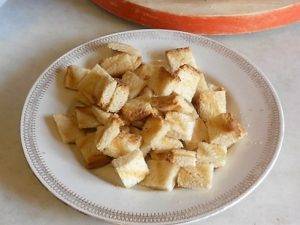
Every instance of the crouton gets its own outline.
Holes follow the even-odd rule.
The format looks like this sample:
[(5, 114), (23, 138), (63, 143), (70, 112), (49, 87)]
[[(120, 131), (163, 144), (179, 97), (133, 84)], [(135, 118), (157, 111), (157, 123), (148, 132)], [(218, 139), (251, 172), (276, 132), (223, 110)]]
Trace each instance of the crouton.
[(104, 69), (99, 66), (97, 66), (97, 72), (100, 77), (100, 78), (99, 82), (95, 85), (94, 94), (95, 97), (97, 101), (97, 104), (102, 108), (106, 108), (110, 102), (115, 92), (117, 85), (117, 81), (112, 78)]
[(207, 82), (208, 90), (213, 91), (224, 91), (225, 90), (224, 87), (218, 86), (212, 83), (208, 83)]
[(147, 165), (144, 159), (142, 152), (138, 150), (134, 150), (136, 151), (131, 152), (112, 161), (112, 164), (120, 178), (121, 178), (123, 185), (127, 188), (129, 188), (135, 185), (144, 179), (145, 177), (149, 172), (148, 166)]
[(196, 93), (201, 91), (205, 91), (209, 90), (209, 88), (205, 78), (204, 73), (203, 73), (199, 71), (196, 72), (199, 72), (194, 74), (198, 75), (199, 79), (199, 81), (196, 89)]
[(197, 162), (200, 163), (209, 163), (213, 164), (215, 168), (221, 167), (225, 165), (226, 162), (227, 148), (217, 144), (211, 144), (204, 142), (200, 142), (198, 146), (197, 153)]
[(111, 162), (111, 157), (109, 157), (105, 155), (100, 151), (96, 148), (96, 143), (95, 141), (96, 135), (95, 131), (94, 133), (89, 133), (87, 134), (83, 137), (79, 138), (76, 140), (76, 144), (79, 150), (80, 151), (85, 163), (85, 166), (89, 169), (91, 169), (101, 167)]
[(122, 81), (126, 84), (128, 85), (129, 89), (129, 99), (135, 98), (141, 91), (145, 86), (146, 85), (145, 81), (138, 76), (134, 73), (130, 71), (127, 71), (122, 77)]
[(83, 133), (77, 126), (73, 119), (69, 116), (61, 114), (54, 114), (53, 117), (54, 121), (55, 121), (58, 132), (64, 144), (65, 143), (74, 143), (77, 137), (83, 134)]
[(197, 89), (199, 81), (200, 81), (201, 75), (197, 70), (192, 67), (188, 65), (183, 65), (179, 67), (179, 69), (174, 72), (175, 76), (180, 78), (180, 81), (178, 85), (176, 85), (176, 87), (174, 91), (175, 92), (180, 95), (184, 97), (187, 101), (191, 102), (192, 99)]
[(150, 151), (150, 156), (152, 160), (162, 160), (169, 161), (171, 157), (171, 153), (172, 154), (170, 150), (158, 150), (154, 151)]
[(138, 97), (128, 101), (123, 107), (121, 110), (122, 116), (127, 120), (131, 122), (133, 121), (140, 120), (141, 120), (149, 116), (152, 112), (152, 108), (147, 98), (142, 97)]
[(194, 115), (192, 116), (196, 118), (199, 116), (198, 115), (195, 109), (191, 103), (186, 101), (183, 97), (175, 93), (170, 94), (172, 95), (164, 96), (152, 97), (151, 99), (151, 103), (152, 107), (154, 107), (163, 112), (174, 111), (181, 112), (187, 114)]
[(92, 112), (95, 117), (101, 125), (106, 125), (109, 121), (109, 120), (112, 115), (111, 113), (107, 112), (106, 112), (102, 110), (98, 107), (96, 106), (92, 106), (91, 109)]
[(177, 175), (179, 170), (178, 166), (167, 161), (161, 160), (149, 160), (148, 163), (149, 169), (149, 173), (141, 183), (141, 185), (155, 189), (171, 191), (174, 188)]
[(141, 58), (140, 56), (132, 55), (124, 53), (121, 53), (110, 57), (103, 60), (100, 64), (110, 75), (114, 77), (119, 76), (123, 74), (127, 71), (134, 71), (141, 63)]
[(197, 149), (199, 143), (203, 141), (208, 141), (208, 135), (207, 128), (205, 124), (201, 118), (197, 118), (199, 119), (196, 119), (194, 128), (191, 140), (189, 141), (185, 141), (185, 147), (189, 150), (193, 150)]
[(132, 126), (129, 127), (129, 132), (132, 134), (141, 135), (142, 130)]
[(168, 72), (165, 68), (160, 66), (160, 67), (152, 65), (142, 64), (137, 72), (141, 78), (145, 80), (146, 84), (151, 88), (156, 95), (164, 96), (166, 95), (170, 95), (174, 90), (177, 85), (180, 81), (179, 77), (172, 74)]
[(224, 91), (206, 91), (202, 92), (199, 92), (195, 97), (193, 100), (195, 107), (201, 118), (205, 121), (218, 115), (222, 113), (226, 113), (226, 92)]
[(107, 46), (109, 48), (116, 51), (126, 53), (130, 55), (132, 55), (141, 56), (141, 52), (137, 49), (127, 44), (122, 43), (112, 42), (113, 43), (108, 43)]
[(97, 120), (92, 111), (92, 108), (90, 107), (76, 107), (75, 112), (77, 120), (78, 127), (81, 128), (94, 128), (101, 124), (99, 122), (98, 120)]
[(80, 92), (76, 92), (76, 97), (75, 95), (76, 100), (77, 100), (84, 105), (89, 106), (93, 104), (95, 104), (95, 102), (93, 98), (86, 97), (84, 94)]
[(210, 143), (217, 144), (228, 148), (229, 147), (236, 142), (242, 138), (246, 135), (245, 131), (237, 120), (233, 118), (233, 116), (229, 113), (223, 113), (207, 121), (208, 134)]
[(112, 117), (107, 125), (103, 126), (104, 127), (100, 126), (97, 128), (96, 139), (96, 146), (98, 150), (102, 151), (110, 145), (113, 140), (113, 139), (117, 137), (120, 131), (120, 127), (122, 124), (119, 118)]
[(143, 139), (143, 144), (141, 145), (150, 145), (151, 147), (152, 148), (159, 145), (159, 143), (167, 133), (169, 129), (169, 127), (167, 123), (161, 118), (159, 117), (154, 117), (152, 116), (148, 118), (144, 126), (141, 134)]
[(195, 68), (197, 68), (196, 62), (191, 50), (189, 47), (184, 47), (186, 48), (179, 48), (166, 51), (166, 57), (172, 71), (173, 72), (174, 72), (181, 66), (185, 64), (189, 65)]
[(65, 87), (71, 89), (76, 90), (78, 89), (78, 85), (81, 80), (90, 70), (74, 65), (70, 65), (69, 67), (68, 65), (66, 72), (64, 82)]
[(154, 94), (152, 90), (153, 89), (151, 89), (147, 86), (143, 88), (139, 94), (139, 96), (143, 96), (149, 98), (151, 98)]
[(127, 131), (124, 130), (119, 133), (119, 135), (115, 138), (114, 138), (110, 145), (102, 151), (104, 154), (110, 156), (114, 158), (117, 158), (121, 156), (125, 155), (130, 152), (137, 150), (139, 150), (139, 148), (141, 144), (142, 138), (141, 136), (136, 134), (132, 134)]
[(194, 151), (189, 151), (182, 149), (173, 149), (172, 151), (171, 149), (170, 159), (169, 159), (171, 163), (176, 164), (181, 167), (197, 166), (196, 165), (196, 152)]
[(145, 120), (135, 120), (137, 121), (132, 121), (131, 124), (132, 126), (137, 128), (142, 129), (145, 123)]
[(195, 124), (195, 119), (193, 118), (189, 115), (177, 112), (168, 112), (165, 117), (166, 122), (170, 125), (170, 129), (167, 134), (170, 137), (187, 141), (191, 140), (192, 137)]
[(168, 150), (176, 148), (182, 148), (183, 146), (183, 145), (180, 140), (166, 136), (164, 137), (159, 141), (157, 145), (153, 144), (155, 145), (152, 146), (153, 150)]
[(192, 189), (210, 189), (212, 185), (213, 172), (214, 166), (211, 164), (196, 164), (196, 166), (194, 167), (182, 167), (179, 172), (178, 174), (177, 181), (178, 186), (180, 187)]
[(122, 82), (118, 82), (117, 86), (109, 104), (107, 108), (105, 109), (109, 112), (117, 112), (124, 106), (128, 99), (129, 93), (129, 87), (125, 84)]

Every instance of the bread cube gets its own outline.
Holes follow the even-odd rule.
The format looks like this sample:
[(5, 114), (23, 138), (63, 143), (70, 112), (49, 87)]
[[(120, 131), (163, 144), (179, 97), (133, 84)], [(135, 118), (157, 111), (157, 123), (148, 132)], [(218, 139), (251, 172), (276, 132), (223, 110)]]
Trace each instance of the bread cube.
[(120, 127), (122, 124), (122, 123), (119, 118), (112, 117), (109, 123), (104, 126), (100, 126), (97, 128), (96, 137), (96, 146), (98, 150), (102, 151), (106, 148), (109, 147), (113, 140), (114, 139), (117, 137), (120, 132)]
[(178, 174), (177, 181), (178, 186), (180, 187), (192, 189), (210, 189), (212, 185), (212, 181), (213, 175), (214, 166), (211, 164), (198, 164), (194, 167), (195, 166), (189, 167), (182, 167), (179, 172)]
[(144, 159), (142, 152), (138, 150), (134, 150), (136, 151), (131, 152), (112, 161), (112, 164), (120, 178), (121, 178), (123, 184), (126, 188), (130, 188), (138, 183), (144, 179), (145, 177), (149, 172), (148, 166), (147, 165)]
[(180, 167), (167, 161), (161, 160), (149, 160), (148, 163), (149, 168), (150, 172), (149, 173), (141, 183), (141, 185), (155, 189), (171, 191), (174, 188), (177, 175)]
[(127, 71), (134, 71), (141, 63), (141, 57), (136, 55), (132, 55), (125, 53), (121, 53), (110, 57), (103, 60), (100, 64), (110, 75), (114, 77), (119, 76), (123, 74)]
[(189, 47), (184, 47), (186, 48), (179, 48), (166, 51), (166, 57), (172, 71), (173, 72), (174, 72), (181, 66), (185, 64), (189, 65), (195, 68), (197, 68), (196, 62), (191, 50)]
[(162, 96), (169, 95), (173, 92), (177, 85), (180, 81), (179, 77), (172, 74), (167, 71), (164, 67), (160, 66), (156, 66), (152, 65), (142, 64), (137, 72), (141, 78), (145, 80), (146, 84), (151, 88), (156, 95)]
[(122, 82), (118, 82), (117, 86), (109, 104), (107, 108), (105, 109), (109, 112), (117, 112), (124, 106), (128, 99), (129, 93), (129, 88), (126, 84)]
[(196, 152), (194, 151), (189, 151), (182, 149), (172, 149), (171, 152), (169, 161), (174, 164), (176, 164), (181, 167), (197, 166), (196, 165)]
[(227, 148), (223, 146), (216, 144), (211, 144), (204, 142), (200, 142), (198, 146), (197, 153), (197, 162), (200, 163), (208, 163), (213, 164), (215, 168), (221, 167), (225, 165), (226, 162)]
[(84, 136), (79, 138), (76, 140), (76, 144), (83, 157), (85, 164), (85, 166), (89, 169), (91, 169), (101, 167), (111, 162), (111, 157), (109, 157), (105, 155), (100, 151), (96, 148), (96, 139), (95, 141), (96, 135), (95, 131), (94, 133), (89, 133)]
[(71, 66), (68, 66), (66, 71), (64, 83), (65, 87), (71, 89), (76, 90), (78, 89), (78, 85), (81, 80), (90, 70), (74, 65), (69, 65)]
[(147, 117), (152, 113), (152, 109), (151, 104), (150, 104), (148, 99), (144, 97), (138, 97), (128, 101), (121, 110), (122, 115), (124, 118), (125, 119), (131, 122), (133, 121), (140, 120), (141, 120)]
[(54, 114), (53, 117), (54, 121), (55, 121), (58, 132), (64, 144), (65, 143), (74, 143), (77, 137), (82, 135), (83, 133), (77, 126), (73, 119), (69, 116), (61, 114)]
[(141, 145), (150, 145), (151, 149), (152, 148), (159, 145), (159, 143), (167, 133), (169, 129), (169, 127), (167, 123), (161, 118), (159, 117), (154, 117), (152, 116), (148, 118), (145, 124), (141, 133), (143, 140), (143, 144)]
[(90, 107), (76, 107), (75, 111), (77, 120), (78, 127), (81, 128), (94, 128), (100, 125), (99, 121), (97, 120), (92, 111), (92, 108)]
[(207, 128), (205, 124), (201, 118), (197, 118), (199, 119), (196, 119), (194, 128), (191, 140), (189, 141), (185, 141), (185, 145), (186, 149), (191, 150), (196, 150), (198, 146), (199, 143), (203, 141), (208, 141), (208, 133)]
[(181, 112), (187, 114), (189, 114), (196, 118), (198, 117), (198, 115), (195, 109), (191, 103), (186, 101), (183, 97), (175, 93), (171, 93), (173, 94), (166, 96), (162, 96), (152, 97), (151, 99), (151, 103), (152, 107), (154, 107), (163, 112), (174, 111)]
[(91, 109), (92, 112), (96, 119), (98, 120), (99, 124), (104, 125), (106, 125), (109, 121), (109, 120), (112, 115), (111, 113), (103, 111), (103, 110), (96, 106), (92, 106)]
[(222, 113), (226, 113), (226, 92), (224, 91), (202, 91), (204, 92), (200, 92), (194, 97), (193, 102), (197, 111), (202, 119), (206, 121)]
[(94, 99), (89, 97), (86, 97), (85, 94), (78, 91), (76, 94), (75, 99), (76, 97), (76, 101), (77, 100), (84, 105), (88, 106), (92, 106), (91, 105), (96, 103)]
[(201, 77), (201, 73), (191, 66), (187, 65), (183, 65), (179, 67), (179, 69), (174, 72), (175, 76), (179, 77), (180, 81), (178, 85), (176, 85), (174, 92), (182, 96), (190, 103), (196, 91)]
[(152, 149), (155, 150), (168, 150), (176, 148), (182, 148), (183, 146), (183, 145), (180, 140), (170, 137), (166, 136), (162, 138), (157, 144), (153, 144)]
[(175, 112), (168, 112), (165, 117), (166, 122), (170, 125), (170, 129), (167, 134), (170, 137), (187, 141), (191, 140), (192, 137), (195, 124), (195, 119), (191, 116), (183, 113)]
[(130, 55), (134, 55), (141, 56), (141, 52), (137, 49), (127, 44), (123, 43), (112, 42), (107, 44), (107, 47), (118, 52), (121, 52), (126, 53)]
[(218, 144), (227, 148), (228, 148), (246, 135), (245, 131), (239, 122), (235, 119), (233, 117), (230, 113), (223, 113), (207, 121), (208, 134), (210, 143), (217, 144)]
[(128, 84), (129, 90), (129, 99), (135, 98), (141, 91), (145, 86), (146, 85), (145, 81), (138, 76), (134, 73), (130, 71), (128, 71), (122, 76), (122, 80), (127, 86)]
[(143, 88), (139, 94), (139, 96), (143, 96), (147, 98), (152, 98), (150, 97), (154, 96), (154, 92), (151, 90), (153, 89), (151, 89), (147, 86)]
[(150, 156), (152, 160), (162, 160), (169, 161), (171, 157), (171, 153), (172, 154), (170, 150), (156, 150), (154, 151), (150, 151)]
[(130, 152), (132, 152), (139, 149), (140, 146), (142, 141), (142, 137), (140, 135), (129, 133), (128, 131), (122, 130), (116, 138), (114, 138), (110, 145), (102, 151), (104, 154), (110, 156), (114, 158), (117, 158), (121, 156), (125, 155)]

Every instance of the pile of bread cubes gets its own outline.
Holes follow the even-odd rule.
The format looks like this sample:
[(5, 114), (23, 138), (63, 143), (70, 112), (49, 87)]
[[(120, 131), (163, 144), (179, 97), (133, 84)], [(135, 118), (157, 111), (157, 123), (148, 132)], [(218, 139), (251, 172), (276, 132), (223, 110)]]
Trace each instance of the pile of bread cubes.
[(140, 51), (131, 46), (121, 43), (109, 43), (105, 46), (110, 49), (113, 54), (109, 57), (102, 60), (91, 69), (82, 68), (75, 65), (67, 66), (64, 83), (65, 87), (76, 91), (78, 103), (68, 114), (57, 114), (53, 115), (59, 133), (64, 143), (75, 143), (89, 169), (98, 168), (111, 163), (125, 188), (130, 188), (138, 184), (154, 189), (171, 191), (175, 187), (198, 189), (211, 189), (214, 169), (224, 166), (226, 161), (227, 149), (247, 134), (239, 123), (226, 109), (226, 93), (225, 89), (208, 82), (200, 71), (189, 47), (173, 49), (165, 52), (166, 62), (160, 62), (143, 63)]

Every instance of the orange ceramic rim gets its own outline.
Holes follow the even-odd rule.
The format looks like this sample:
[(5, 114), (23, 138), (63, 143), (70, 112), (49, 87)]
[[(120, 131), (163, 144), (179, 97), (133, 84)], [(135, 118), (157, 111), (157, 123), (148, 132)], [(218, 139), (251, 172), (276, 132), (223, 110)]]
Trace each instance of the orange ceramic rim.
[(167, 12), (159, 11), (144, 7), (134, 3), (124, 0), (91, 0), (95, 3), (111, 13), (124, 19), (138, 23), (148, 27), (170, 29), (186, 31), (194, 33), (211, 35), (234, 34), (255, 32), (278, 27), (300, 21), (300, 3), (297, 3), (284, 7), (265, 12), (241, 15), (211, 16), (189, 16), (172, 14)]

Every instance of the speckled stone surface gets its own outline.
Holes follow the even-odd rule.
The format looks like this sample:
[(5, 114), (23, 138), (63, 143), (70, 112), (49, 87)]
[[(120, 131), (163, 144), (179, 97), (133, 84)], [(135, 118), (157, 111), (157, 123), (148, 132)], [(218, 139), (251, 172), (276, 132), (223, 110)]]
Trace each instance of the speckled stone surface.
[[(61, 0), (44, 1), (26, 0), (8, 0), (0, 9), (0, 147), (0, 224), (44, 225), (107, 224), (103, 221), (92, 218), (76, 211), (55, 198), (52, 194), (45, 189), (34, 176), (27, 164), (22, 151), (19, 134), (19, 122), (22, 108), (26, 95), (37, 77), (50, 63), (67, 51), (82, 43), (100, 36), (120, 31), (143, 28), (143, 27), (124, 21), (107, 13), (89, 1)], [(216, 40), (243, 54), (263, 71), (271, 81), (278, 93), (282, 103), (285, 116), (285, 137), (281, 153), (275, 166), (267, 178), (252, 194), (230, 209), (220, 214), (195, 224), (211, 225), (215, 224), (230, 225), (236, 224), (251, 225), (281, 225), (300, 224), (300, 152), (299, 148), (300, 138), (300, 34), (300, 25), (295, 24), (284, 28), (249, 35), (212, 37)]]

